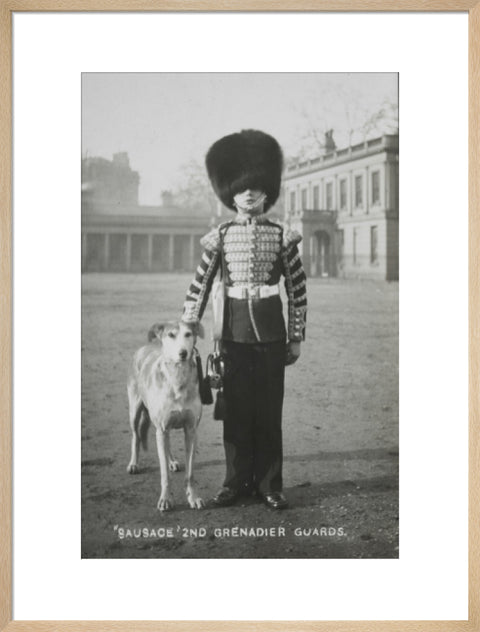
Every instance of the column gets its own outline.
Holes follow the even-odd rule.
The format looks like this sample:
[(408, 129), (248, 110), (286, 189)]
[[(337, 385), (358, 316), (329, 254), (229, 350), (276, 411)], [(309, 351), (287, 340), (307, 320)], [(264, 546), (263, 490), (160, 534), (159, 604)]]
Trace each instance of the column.
[(153, 249), (153, 235), (148, 233), (147, 238), (147, 268), (148, 272), (152, 271)]
[(353, 215), (353, 211), (355, 204), (355, 188), (353, 170), (350, 170), (348, 176), (349, 180), (348, 189), (349, 193), (348, 200), (348, 205), (349, 215), (351, 216)]
[(107, 272), (109, 267), (110, 251), (110, 238), (109, 240), (110, 235), (107, 233), (105, 233), (104, 238), (104, 256), (103, 269)]
[(309, 246), (310, 254), (309, 252), (310, 258), (310, 276), (313, 277), (317, 276), (318, 271), (317, 268), (317, 256), (316, 239), (316, 235), (310, 235)]
[(380, 190), (380, 204), (382, 209), (387, 209), (386, 194), (386, 167), (387, 167), (386, 163), (383, 163), (380, 169), (380, 184), (379, 182)]
[(173, 272), (174, 268), (174, 235), (170, 233), (169, 238), (169, 251), (168, 266), (168, 270)]
[(317, 242), (318, 254), (317, 253), (318, 265), (318, 270), (319, 276), (324, 277), (326, 269), (325, 266), (325, 245), (323, 233), (321, 237)]
[(366, 172), (365, 179), (365, 214), (369, 214), (370, 207), (370, 203), (371, 185), (369, 178), (370, 178), (370, 170), (368, 166), (365, 169), (365, 174)]
[(127, 232), (126, 239), (126, 271), (129, 272), (131, 267), (131, 234)]
[(394, 208), (394, 204), (391, 203), (393, 198), (392, 193), (392, 169), (391, 164), (387, 162), (384, 166), (385, 172), (384, 185), (383, 189), (384, 197), (383, 209), (389, 210)]

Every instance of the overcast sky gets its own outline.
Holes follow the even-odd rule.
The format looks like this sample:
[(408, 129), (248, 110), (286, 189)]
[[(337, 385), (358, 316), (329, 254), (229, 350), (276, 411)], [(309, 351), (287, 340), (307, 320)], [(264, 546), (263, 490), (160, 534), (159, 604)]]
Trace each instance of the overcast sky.
[(398, 100), (397, 73), (345, 73), (341, 74), (299, 73), (84, 73), (82, 77), (82, 155), (110, 158), (118, 151), (128, 151), (132, 168), (140, 173), (140, 204), (160, 204), (160, 191), (181, 186), (183, 165), (193, 159), (202, 162), (208, 147), (221, 136), (247, 128), (260, 129), (275, 136), (287, 155), (294, 155), (303, 143), (311, 121), (326, 129), (332, 126), (338, 147), (348, 144), (348, 120), (361, 119), (363, 112), (379, 108), (385, 100), (395, 104)]

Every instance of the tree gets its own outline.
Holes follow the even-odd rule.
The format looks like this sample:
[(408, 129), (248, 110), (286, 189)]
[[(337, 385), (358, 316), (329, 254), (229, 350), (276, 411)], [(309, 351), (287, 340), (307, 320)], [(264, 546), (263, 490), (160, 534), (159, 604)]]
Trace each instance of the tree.
[(325, 151), (326, 132), (333, 130), (337, 146), (348, 146), (385, 133), (398, 133), (398, 107), (396, 95), (391, 91), (378, 96), (378, 90), (372, 90), (367, 78), (353, 75), (348, 77), (342, 76), (333, 76), (325, 79), (321, 84), (312, 88), (308, 97), (297, 109), (301, 123), (298, 143), (293, 152), (298, 160), (314, 157)]
[(181, 171), (182, 175), (181, 182), (175, 189), (173, 193), (174, 202), (180, 207), (190, 209), (198, 213), (213, 216), (217, 214), (218, 202), (207, 176), (204, 165), (192, 159), (186, 164), (182, 166)]
[(378, 110), (374, 111), (370, 116), (368, 116), (361, 128), (365, 141), (368, 137), (380, 135), (384, 133), (393, 134), (397, 134), (399, 130), (398, 121), (398, 104), (390, 101), (386, 99)]

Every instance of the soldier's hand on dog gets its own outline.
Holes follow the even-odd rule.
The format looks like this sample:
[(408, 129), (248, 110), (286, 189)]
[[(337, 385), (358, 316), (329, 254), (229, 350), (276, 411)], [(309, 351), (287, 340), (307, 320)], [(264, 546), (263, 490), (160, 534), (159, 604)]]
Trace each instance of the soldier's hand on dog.
[(301, 352), (301, 343), (294, 341), (289, 341), (286, 346), (286, 358), (285, 365), (288, 366), (294, 364), (300, 356)]

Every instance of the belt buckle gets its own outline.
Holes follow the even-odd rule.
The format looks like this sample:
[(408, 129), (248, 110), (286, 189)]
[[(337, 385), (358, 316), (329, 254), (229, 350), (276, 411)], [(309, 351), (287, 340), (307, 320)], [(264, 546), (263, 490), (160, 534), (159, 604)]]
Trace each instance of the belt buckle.
[(250, 297), (251, 298), (257, 299), (260, 298), (260, 286), (254, 286), (248, 289)]

